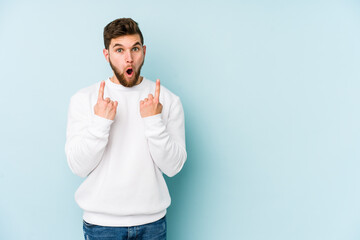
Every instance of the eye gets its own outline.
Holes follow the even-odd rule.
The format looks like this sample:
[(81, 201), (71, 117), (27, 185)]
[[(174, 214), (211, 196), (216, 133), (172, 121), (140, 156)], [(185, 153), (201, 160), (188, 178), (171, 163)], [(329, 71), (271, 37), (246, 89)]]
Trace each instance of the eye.
[(131, 50), (134, 51), (138, 51), (140, 49), (137, 47), (135, 47)]
[(123, 50), (124, 49), (120, 48), (115, 51), (117, 52), (123, 52)]

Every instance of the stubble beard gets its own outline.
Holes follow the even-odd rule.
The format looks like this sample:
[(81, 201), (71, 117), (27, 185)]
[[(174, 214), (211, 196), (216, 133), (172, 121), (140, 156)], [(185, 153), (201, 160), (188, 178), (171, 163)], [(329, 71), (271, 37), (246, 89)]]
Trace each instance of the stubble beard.
[(125, 78), (125, 72), (121, 73), (118, 70), (111, 62), (110, 58), (109, 61), (109, 62), (112, 69), (114, 73), (114, 74), (118, 80), (120, 84), (124, 86), (125, 87), (132, 87), (138, 84), (139, 77), (140, 75), (141, 69), (144, 63), (144, 58), (138, 70), (136, 71), (134, 71), (134, 79), (130, 81), (127, 81)]

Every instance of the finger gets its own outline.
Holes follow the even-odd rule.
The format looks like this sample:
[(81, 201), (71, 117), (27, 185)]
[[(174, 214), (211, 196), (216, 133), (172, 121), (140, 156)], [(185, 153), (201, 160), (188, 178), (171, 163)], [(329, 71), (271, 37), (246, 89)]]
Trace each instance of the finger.
[(148, 100), (148, 98), (146, 98), (145, 97), (144, 102), (147, 102)]
[(100, 85), (98, 97), (98, 100), (103, 100), (104, 92), (105, 81), (102, 81)]
[(153, 100), (154, 98), (152, 94), (148, 94), (148, 98), (149, 100)]
[(111, 101), (109, 97), (105, 98), (107, 99), (105, 99), (103, 100), (109, 103), (111, 102)]
[(154, 97), (159, 103), (160, 89), (160, 81), (158, 78), (156, 82), (155, 97)]
[(110, 102), (106, 105), (106, 109), (111, 110), (112, 110), (114, 106), (114, 102), (112, 101), (108, 101)]
[(140, 102), (141, 105), (145, 103), (144, 102), (142, 99)]
[(118, 103), (117, 101), (114, 101), (114, 105), (115, 109), (117, 109)]

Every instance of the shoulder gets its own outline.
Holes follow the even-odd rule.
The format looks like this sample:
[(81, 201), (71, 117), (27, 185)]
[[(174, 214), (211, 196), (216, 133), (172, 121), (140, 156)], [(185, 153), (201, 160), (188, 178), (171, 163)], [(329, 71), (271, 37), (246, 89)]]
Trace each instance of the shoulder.
[[(179, 97), (163, 85), (161, 83), (160, 88), (160, 102), (164, 101), (167, 102), (174, 102), (179, 100)], [(155, 81), (154, 81), (144, 78), (144, 80), (143, 80), (147, 87), (149, 91), (150, 92), (154, 92), (156, 85)]]
[(97, 96), (101, 81), (96, 83), (95, 83), (87, 87), (85, 87), (77, 91), (71, 98), (71, 102), (82, 102), (91, 101), (94, 97), (98, 97)]

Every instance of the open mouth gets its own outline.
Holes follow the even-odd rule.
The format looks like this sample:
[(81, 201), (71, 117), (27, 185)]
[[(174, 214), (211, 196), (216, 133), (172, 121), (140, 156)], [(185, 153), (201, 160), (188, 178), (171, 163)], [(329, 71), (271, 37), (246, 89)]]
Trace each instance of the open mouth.
[(133, 69), (132, 68), (128, 68), (126, 71), (127, 75), (131, 77), (133, 74)]

